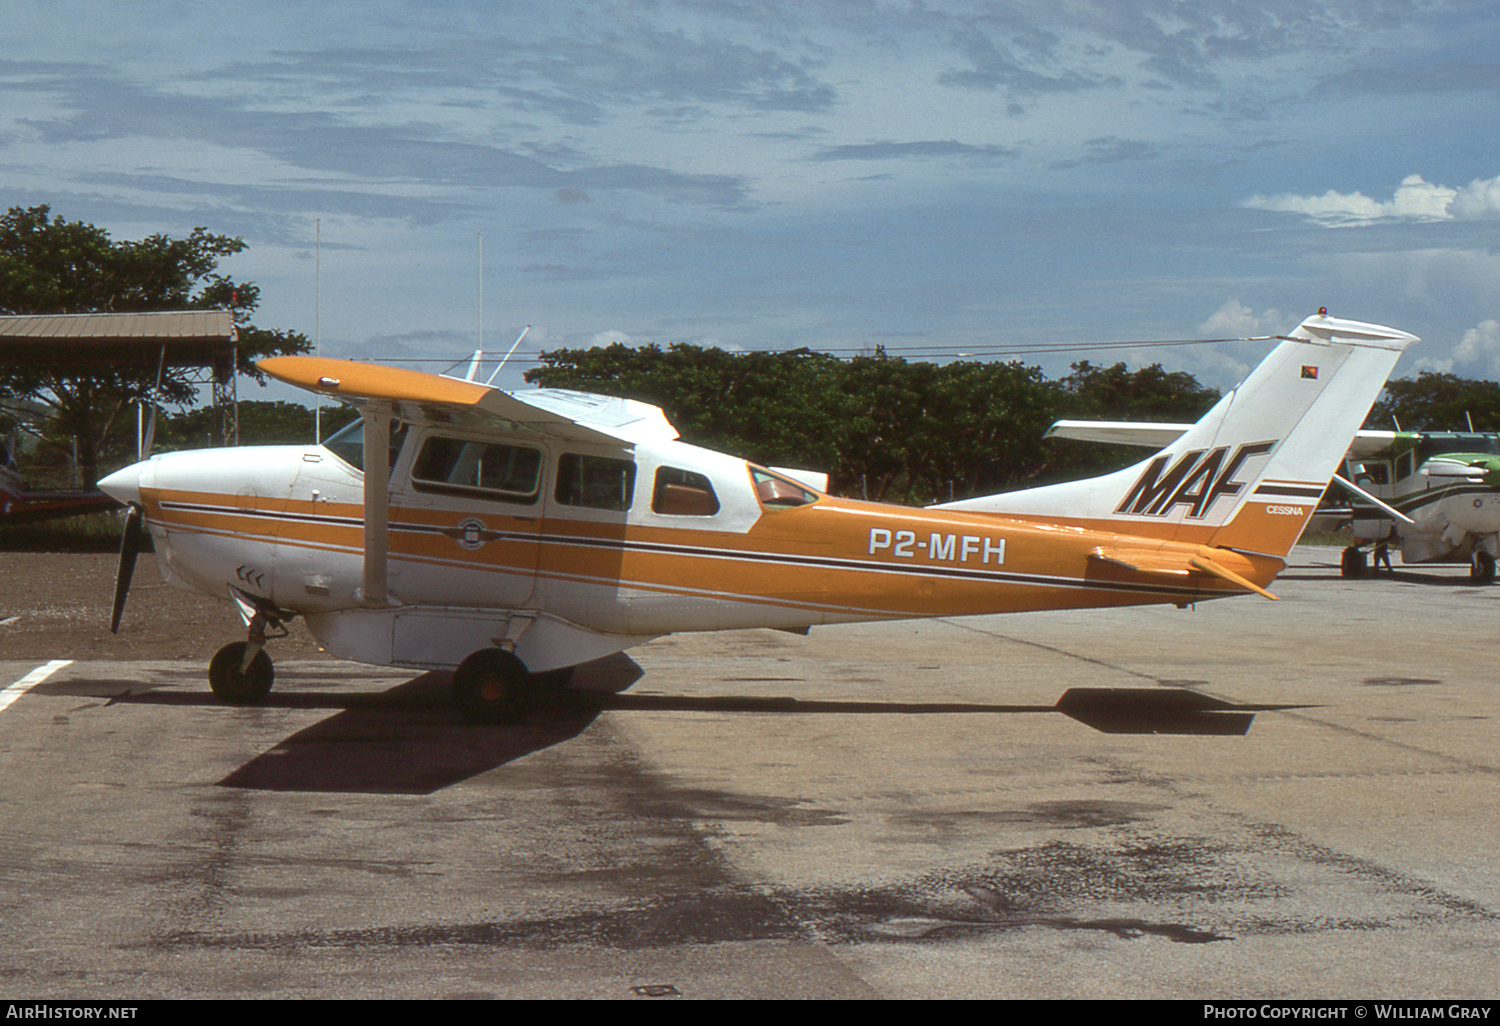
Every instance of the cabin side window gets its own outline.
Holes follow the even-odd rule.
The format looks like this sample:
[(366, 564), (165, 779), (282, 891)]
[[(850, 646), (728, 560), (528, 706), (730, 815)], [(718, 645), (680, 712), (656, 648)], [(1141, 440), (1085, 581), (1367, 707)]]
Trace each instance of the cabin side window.
[(559, 458), (555, 498), (558, 504), (619, 512), (629, 510), (632, 501), (636, 468), (632, 461), (599, 456), (565, 453)]
[(540, 495), (541, 451), (532, 448), (430, 435), (424, 442), (411, 470), (412, 486), (417, 491), (491, 498), (519, 504), (534, 504)]
[(657, 469), (655, 477), (652, 498), (652, 511), (658, 514), (678, 516), (712, 516), (720, 510), (720, 503), (708, 478), (700, 473), (664, 466)]

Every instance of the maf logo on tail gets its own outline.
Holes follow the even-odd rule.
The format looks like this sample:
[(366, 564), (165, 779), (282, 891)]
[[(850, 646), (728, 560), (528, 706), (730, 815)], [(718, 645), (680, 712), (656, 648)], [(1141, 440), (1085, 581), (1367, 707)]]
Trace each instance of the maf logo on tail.
[(1247, 459), (1268, 454), (1280, 440), (1241, 444), (1225, 464), (1230, 446), (1217, 447), (1211, 450), (1196, 450), (1185, 452), (1167, 472), (1170, 456), (1162, 455), (1152, 460), (1115, 512), (1129, 515), (1166, 516), (1179, 505), (1187, 505), (1189, 510), (1186, 516), (1191, 519), (1203, 519), (1220, 497), (1238, 495), (1247, 482), (1233, 480)]

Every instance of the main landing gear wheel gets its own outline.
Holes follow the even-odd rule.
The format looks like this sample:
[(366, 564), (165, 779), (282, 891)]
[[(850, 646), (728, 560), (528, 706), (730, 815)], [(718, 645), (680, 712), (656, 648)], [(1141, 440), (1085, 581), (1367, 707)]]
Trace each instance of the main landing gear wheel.
[(274, 672), (271, 659), (263, 649), (258, 649), (246, 666), (246, 657), (250, 642), (233, 642), (220, 649), (212, 659), (209, 668), (209, 680), (212, 691), (223, 703), (235, 705), (258, 705), (270, 691), (274, 682)]
[(1471, 556), (1470, 576), (1473, 581), (1485, 583), (1492, 582), (1496, 576), (1496, 557), (1483, 550), (1476, 550)]
[(1340, 568), (1342, 577), (1359, 577), (1364, 575), (1366, 567), (1366, 556), (1364, 552), (1353, 546), (1348, 546), (1342, 552)]
[(478, 650), (461, 662), (454, 673), (451, 693), (455, 705), (466, 718), (491, 722), (504, 722), (518, 719), (531, 707), (536, 687), (535, 679), (527, 670), (524, 663), (512, 653), (496, 648)]

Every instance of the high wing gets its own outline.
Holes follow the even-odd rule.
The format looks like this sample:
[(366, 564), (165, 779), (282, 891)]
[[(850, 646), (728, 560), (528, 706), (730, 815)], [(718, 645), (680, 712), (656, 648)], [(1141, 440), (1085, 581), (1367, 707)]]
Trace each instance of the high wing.
[(259, 361), (259, 368), (276, 379), (359, 407), (385, 406), (398, 418), (409, 423), (434, 423), (475, 426), (567, 440), (630, 444), (677, 439), (678, 434), (658, 407), (637, 401), (559, 389), (538, 389), (516, 394), (472, 382), (403, 369), (318, 357), (286, 356)]

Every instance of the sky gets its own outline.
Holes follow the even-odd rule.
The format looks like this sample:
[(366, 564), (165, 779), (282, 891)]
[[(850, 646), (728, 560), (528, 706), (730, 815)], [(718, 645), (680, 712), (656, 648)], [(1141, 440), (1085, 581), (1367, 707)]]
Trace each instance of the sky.
[[(1144, 346), (1138, 343), (1273, 336), (1317, 311), (1394, 326), (1423, 337), (1396, 369), (1500, 378), (1500, 4), (1441, 0), (902, 0), (550, 0), (546, 3), (416, 0), (347, 4), (9, 1), (0, 36), (0, 200), (105, 227), (117, 241), (205, 227), (249, 244), (220, 270), (262, 289), (256, 325), (316, 336), (322, 355), (384, 360), (437, 371), (475, 350), (503, 354), (526, 325), (531, 329), (494, 383), (514, 388), (542, 350), (623, 342), (898, 355), (913, 359), (1021, 359), (1061, 377), (1073, 362), (1160, 364), (1227, 389), (1271, 346), (1264, 342)], [(241, 397), (291, 398), (242, 386)]]

